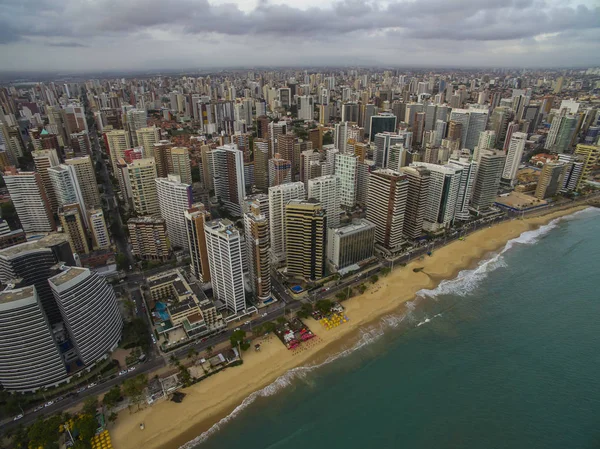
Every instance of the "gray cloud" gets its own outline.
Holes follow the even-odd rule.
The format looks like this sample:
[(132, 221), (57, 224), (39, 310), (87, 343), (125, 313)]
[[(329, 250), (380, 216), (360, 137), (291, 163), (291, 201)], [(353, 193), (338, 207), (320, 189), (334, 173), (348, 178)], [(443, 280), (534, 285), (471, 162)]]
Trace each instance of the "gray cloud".
[[(557, 33), (570, 41), (561, 43), (568, 46), (572, 41), (590, 46), (577, 37), (583, 33), (600, 30), (600, 8), (553, 0), (436, 0), (394, 1), (383, 7), (377, 1), (361, 0), (343, 0), (318, 8), (301, 9), (287, 4), (274, 4), (261, 0), (253, 11), (244, 12), (234, 3), (214, 5), (207, 0), (86, 0), (2, 0), (3, 6), (0, 10), (0, 53), (20, 43), (33, 42), (47, 46), (76, 48), (81, 47), (96, 48), (118, 43), (117, 52), (143, 34), (150, 51), (158, 45), (151, 37), (162, 31), (172, 38), (173, 53), (189, 52), (186, 41), (208, 39), (219, 42), (214, 47), (233, 48), (252, 40), (268, 39), (272, 48), (292, 43), (296, 49), (301, 42), (318, 43), (321, 50), (327, 48), (339, 54), (355, 54), (362, 57), (368, 53), (358, 54), (358, 49), (371, 50), (373, 42), (387, 48), (410, 44), (414, 48), (430, 49), (433, 55), (439, 48), (462, 54), (499, 48), (511, 41), (521, 41), (522, 47), (534, 51), (548, 51), (548, 44), (558, 45), (557, 41), (548, 41), (542, 50), (533, 39), (539, 36)], [(589, 57), (596, 61), (599, 57), (597, 52)], [(447, 46), (443, 42), (455, 42)]]

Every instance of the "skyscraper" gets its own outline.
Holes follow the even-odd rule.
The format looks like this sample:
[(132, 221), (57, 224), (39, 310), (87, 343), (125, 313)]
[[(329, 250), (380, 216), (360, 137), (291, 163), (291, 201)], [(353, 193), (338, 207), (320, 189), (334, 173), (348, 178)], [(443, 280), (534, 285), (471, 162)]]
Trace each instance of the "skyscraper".
[(170, 149), (172, 172), (169, 172), (179, 176), (182, 183), (192, 185), (191, 166), (189, 156), (189, 149), (186, 147), (174, 147)]
[(139, 160), (135, 160), (126, 165), (125, 174), (125, 178), (128, 192), (128, 196), (136, 213), (141, 216), (160, 216), (160, 212), (156, 184), (155, 180), (157, 176), (155, 162), (154, 158), (144, 158)]
[(581, 176), (577, 185), (577, 190), (580, 190), (582, 187), (582, 183), (586, 181), (592, 177), (592, 171), (595, 165), (597, 165), (600, 160), (600, 146), (578, 144), (575, 151), (575, 155), (579, 156), (583, 162), (583, 167)]
[(502, 178), (507, 182), (513, 184), (516, 178), (516, 175), (523, 156), (525, 146), (527, 138), (527, 133), (515, 132), (511, 136), (507, 154), (505, 166), (503, 171)]
[(403, 234), (410, 239), (416, 239), (422, 236), (424, 216), (427, 205), (429, 192), (430, 171), (423, 167), (403, 167), (400, 173), (405, 174), (408, 182), (408, 189), (405, 213), (403, 227)]
[(135, 130), (136, 139), (134, 140), (135, 146), (140, 146), (144, 148), (144, 157), (149, 158), (154, 158), (154, 145), (160, 141), (160, 129), (155, 126), (150, 127), (145, 127)]
[(306, 200), (300, 199), (290, 200), (285, 207), (287, 274), (296, 277), (312, 280), (321, 279), (325, 274), (325, 263), (327, 216), (322, 206), (317, 200), (310, 198)]
[(408, 193), (408, 181), (406, 176), (396, 171), (389, 169), (380, 169), (370, 172), (367, 205), (367, 219), (375, 225), (375, 242), (389, 250), (393, 251), (399, 248), (403, 241), (402, 237), (406, 205)]
[(396, 116), (390, 113), (379, 113), (381, 114), (371, 116), (370, 137), (370, 142), (374, 141), (375, 134), (386, 132), (395, 132), (397, 124), (396, 120)]
[(467, 220), (470, 218), (469, 207), (471, 200), (478, 167), (477, 162), (472, 161), (467, 158), (460, 158), (459, 160), (451, 159), (447, 165), (457, 170), (461, 170), (461, 178), (456, 205), (455, 218), (461, 220)]
[(306, 150), (301, 153), (300, 158), (300, 181), (304, 183), (306, 190), (308, 187), (308, 180), (314, 178), (318, 177), (322, 175), (321, 170), (320, 153), (314, 150)]
[(244, 219), (246, 247), (248, 263), (248, 270), (250, 283), (255, 300), (258, 304), (263, 304), (271, 298), (271, 287), (270, 242), (269, 225), (267, 217), (260, 211), (260, 207), (258, 203), (253, 203), (250, 207), (250, 211), (244, 214)]
[(482, 151), (495, 148), (494, 147), (496, 139), (496, 135), (495, 131), (491, 130), (487, 130), (480, 133), (478, 143), (474, 151), (473, 155), (473, 159), (475, 162), (479, 162), (480, 156)]
[(82, 212), (79, 204), (75, 203), (76, 204), (68, 204), (59, 208), (59, 212), (58, 214), (61, 226), (68, 237), (72, 250), (79, 255), (88, 254), (90, 250), (87, 237), (85, 221), (82, 216)]
[[(339, 154), (335, 154), (335, 167), (334, 172), (336, 177), (340, 178), (340, 205), (346, 207), (351, 208), (356, 205), (356, 191), (358, 176), (358, 157), (350, 154)], [(328, 210), (328, 221), (334, 220)]]
[(436, 232), (443, 228), (447, 228), (454, 222), (458, 198), (461, 184), (462, 170), (451, 167), (421, 162), (417, 162), (410, 165), (416, 167), (423, 167), (430, 171), (430, 179), (428, 191), (428, 199), (427, 206), (425, 210), (423, 226), (425, 231)]
[(269, 187), (276, 186), (291, 182), (291, 161), (286, 159), (282, 158), (280, 154), (276, 153), (273, 158), (268, 160), (269, 168)]
[(82, 212), (100, 207), (101, 203), (98, 187), (96, 182), (95, 173), (91, 157), (88, 154), (87, 156), (77, 157), (65, 160), (65, 165), (72, 166), (80, 188), (84, 204)]
[(549, 162), (543, 165), (542, 171), (539, 177), (537, 187), (534, 196), (541, 200), (557, 195), (563, 185), (563, 181), (567, 166), (561, 162)]
[(206, 246), (206, 239), (204, 229), (204, 224), (210, 220), (210, 212), (206, 210), (205, 206), (201, 203), (194, 203), (184, 214), (185, 218), (189, 250), (190, 252), (190, 268), (196, 279), (203, 283), (210, 282), (210, 274), (208, 258), (208, 254)]
[(269, 150), (269, 143), (267, 139), (254, 139), (254, 164), (255, 186), (257, 189), (266, 192), (269, 186), (268, 168)]
[(313, 120), (314, 116), (314, 108), (313, 97), (309, 95), (303, 96), (297, 96), (298, 110), (298, 119), (303, 120)]
[(487, 123), (488, 115), (487, 109), (452, 109), (450, 116), (450, 120), (461, 124), (461, 148), (466, 148), (470, 150), (474, 149), (478, 142), (479, 138), (481, 132), (485, 131)]
[(231, 313), (238, 314), (246, 310), (243, 275), (241, 235), (230, 220), (223, 219), (217, 219), (204, 224), (212, 286), (215, 298), (223, 302)]
[(242, 216), (242, 206), (245, 195), (245, 184), (243, 154), (236, 145), (226, 144), (215, 149), (209, 152), (209, 156), (211, 171), (213, 177), (216, 197), (222, 202), (224, 207), (233, 215), (238, 216)]
[(126, 113), (126, 123), (125, 123), (127, 131), (130, 136), (130, 140), (134, 146), (144, 145), (139, 142), (139, 137), (137, 134), (137, 130), (143, 129), (147, 127), (147, 114), (146, 110), (140, 109), (129, 109)]
[(334, 132), (334, 144), (335, 148), (339, 150), (341, 154), (346, 154), (346, 149), (348, 137), (348, 122), (342, 122), (335, 125)]
[(172, 246), (188, 250), (188, 238), (184, 213), (192, 206), (192, 189), (190, 185), (180, 182), (179, 175), (170, 175), (166, 178), (159, 178), (155, 180), (159, 207), (161, 216), (166, 222), (167, 232)]
[(56, 149), (50, 149), (46, 150), (36, 150), (32, 152), (35, 167), (35, 171), (39, 174), (51, 208), (52, 212), (56, 212), (58, 209), (58, 204), (48, 172), (49, 168), (54, 167), (60, 164)]
[(482, 150), (480, 153), (479, 165), (475, 183), (473, 189), (473, 195), (471, 200), (472, 208), (478, 211), (485, 210), (493, 204), (496, 198), (500, 181), (505, 164), (506, 157), (502, 151)]
[(34, 285), (20, 288), (3, 290), (0, 294), (0, 383), (5, 390), (22, 391), (32, 391), (45, 386), (50, 386), (61, 381), (66, 375), (66, 370), (57, 345), (50, 332), (49, 323)]
[(293, 182), (274, 187), (270, 187), (268, 192), (269, 200), (269, 227), (271, 239), (271, 253), (273, 262), (278, 263), (285, 260), (286, 248), (286, 232), (285, 207), (288, 202), (293, 199), (305, 199), (305, 193), (304, 184), (301, 182)]
[(369, 221), (364, 219), (356, 219), (351, 224), (341, 227), (328, 229), (327, 246), (327, 258), (335, 270), (339, 270), (373, 257), (375, 242), (375, 225)]
[(62, 272), (48, 279), (55, 300), (60, 310), (68, 333), (82, 363), (87, 366), (92, 364), (116, 348), (120, 339), (123, 325), (114, 289), (104, 278), (86, 268), (72, 267), (66, 267)]
[(308, 185), (307, 198), (312, 198), (316, 200), (321, 204), (327, 215), (327, 228), (339, 228), (341, 208), (340, 210), (341, 190), (342, 186), (341, 179), (335, 175), (326, 175), (309, 180)]
[(154, 144), (153, 152), (156, 164), (157, 176), (160, 177), (167, 177), (168, 173), (173, 173), (173, 168), (172, 163), (173, 161), (171, 157), (171, 149), (175, 146), (170, 141), (166, 140), (161, 140)]
[(108, 146), (107, 150), (108, 150), (113, 168), (116, 173), (116, 167), (119, 159), (123, 159), (126, 150), (132, 147), (130, 135), (127, 131), (123, 130), (114, 130), (108, 132), (104, 135)]
[(18, 171), (13, 167), (9, 167), (4, 175), (4, 180), (8, 189), (11, 199), (15, 208), (23, 229), (26, 233), (41, 232), (50, 232), (56, 229), (56, 227), (49, 201), (42, 183), (42, 179), (39, 173)]
[(169, 240), (167, 235), (166, 224), (165, 220), (161, 218), (156, 218), (149, 216), (134, 218), (129, 219), (127, 223), (132, 249), (132, 253), (134, 256), (144, 260), (163, 261), (169, 259), (170, 249)]
[(102, 209), (92, 209), (87, 211), (88, 215), (88, 220), (92, 238), (93, 250), (102, 250), (110, 248), (111, 243), (106, 223)]

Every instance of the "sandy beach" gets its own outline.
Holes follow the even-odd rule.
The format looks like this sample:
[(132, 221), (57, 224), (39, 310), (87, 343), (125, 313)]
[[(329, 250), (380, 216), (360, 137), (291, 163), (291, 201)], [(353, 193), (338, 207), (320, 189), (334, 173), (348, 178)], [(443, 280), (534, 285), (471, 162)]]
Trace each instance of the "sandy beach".
[[(181, 404), (165, 401), (133, 413), (125, 410), (119, 414), (118, 421), (110, 430), (115, 449), (149, 449), (158, 448), (175, 449), (201, 434), (231, 412), (253, 393), (264, 388), (295, 367), (316, 364), (329, 356), (355, 344), (359, 336), (359, 329), (379, 320), (382, 316), (397, 311), (403, 311), (405, 302), (413, 299), (419, 290), (433, 288), (444, 279), (452, 279), (463, 269), (471, 268), (487, 255), (502, 248), (510, 240), (529, 230), (535, 229), (558, 217), (570, 214), (586, 207), (581, 206), (523, 220), (513, 220), (480, 230), (470, 235), (463, 241), (456, 241), (443, 248), (437, 250), (429, 257), (411, 262), (405, 267), (399, 267), (373, 285), (363, 294), (352, 298), (344, 303), (349, 322), (328, 331), (312, 319), (306, 320), (307, 325), (319, 336), (298, 351), (289, 351), (274, 337), (264, 339), (260, 353), (250, 350), (243, 354), (244, 364), (224, 371), (184, 390), (187, 396)], [(145, 425), (145, 431), (138, 427), (142, 421)], [(422, 268), (421, 272), (414, 272), (413, 268)]]

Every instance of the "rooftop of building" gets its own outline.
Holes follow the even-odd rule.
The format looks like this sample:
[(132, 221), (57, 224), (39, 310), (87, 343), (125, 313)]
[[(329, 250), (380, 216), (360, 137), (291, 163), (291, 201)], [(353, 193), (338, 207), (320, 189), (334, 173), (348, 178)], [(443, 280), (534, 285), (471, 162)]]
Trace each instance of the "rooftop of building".
[(45, 236), (39, 239), (30, 241), (16, 245), (0, 250), (0, 257), (10, 258), (26, 252), (44, 249), (63, 243), (68, 242), (67, 234), (53, 233)]
[(371, 228), (375, 228), (375, 225), (371, 222), (365, 219), (355, 219), (352, 223), (342, 227), (331, 230), (336, 234), (341, 235), (345, 235), (353, 233), (359, 231)]
[(33, 296), (35, 291), (35, 287), (31, 286), (15, 289), (7, 289), (1, 292), (0, 293), (0, 304), (5, 304), (29, 298)]
[(170, 283), (174, 281), (179, 278), (179, 272), (175, 271), (170, 271), (166, 273), (161, 273), (147, 278), (148, 282), (150, 288), (167, 283)]
[(142, 217), (130, 218), (127, 223), (130, 224), (130, 223), (135, 224), (163, 224), (166, 222), (165, 219), (161, 218), (157, 218), (149, 216), (146, 216)]
[(84, 273), (88, 272), (89, 270), (83, 268), (75, 267), (65, 267), (62, 272), (48, 279), (48, 281), (57, 286), (62, 285), (74, 279)]

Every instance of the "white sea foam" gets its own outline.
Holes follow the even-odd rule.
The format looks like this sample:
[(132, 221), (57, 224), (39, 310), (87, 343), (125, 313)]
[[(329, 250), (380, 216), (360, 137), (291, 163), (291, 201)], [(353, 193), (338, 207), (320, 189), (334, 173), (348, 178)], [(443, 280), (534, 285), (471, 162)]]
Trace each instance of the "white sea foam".
[(527, 231), (523, 233), (518, 237), (508, 241), (502, 250), (488, 259), (481, 261), (477, 267), (473, 269), (460, 271), (456, 278), (448, 280), (443, 280), (435, 289), (423, 289), (417, 292), (417, 296), (435, 298), (441, 295), (447, 295), (452, 294), (462, 296), (466, 295), (473, 291), (488, 274), (498, 268), (505, 267), (506, 265), (503, 255), (517, 244), (526, 245), (530, 245), (538, 242), (540, 238), (549, 233), (552, 229), (556, 228), (561, 221), (579, 218), (583, 214), (589, 214), (590, 209), (596, 214), (598, 209), (594, 208), (588, 208), (563, 217), (560, 217), (555, 219), (535, 230)]
[[(361, 336), (357, 343), (352, 347), (329, 357), (321, 364), (309, 366), (303, 366), (291, 369), (264, 388), (251, 394), (227, 416), (223, 418), (209, 429), (194, 439), (183, 445), (180, 449), (190, 449), (205, 441), (238, 415), (258, 398), (271, 396), (289, 386), (295, 379), (304, 379), (312, 371), (335, 361), (379, 340), (387, 328), (396, 328), (406, 320), (413, 320), (413, 312), (418, 301), (418, 296), (435, 298), (439, 295), (448, 294), (455, 294), (464, 295), (473, 290), (482, 279), (491, 271), (505, 265), (502, 255), (516, 244), (534, 244), (543, 236), (556, 227), (559, 221), (572, 219), (592, 209), (598, 211), (594, 208), (589, 208), (564, 217), (557, 218), (536, 230), (525, 232), (518, 237), (509, 241), (501, 251), (489, 259), (481, 262), (478, 267), (472, 270), (462, 270), (455, 279), (442, 281), (435, 289), (418, 291), (416, 299), (405, 303), (407, 313), (403, 315), (388, 315), (381, 318), (380, 325), (361, 330)], [(417, 327), (430, 322), (432, 318), (428, 318), (416, 324)], [(442, 313), (437, 313), (433, 318), (442, 317)]]

